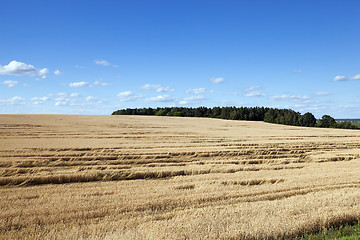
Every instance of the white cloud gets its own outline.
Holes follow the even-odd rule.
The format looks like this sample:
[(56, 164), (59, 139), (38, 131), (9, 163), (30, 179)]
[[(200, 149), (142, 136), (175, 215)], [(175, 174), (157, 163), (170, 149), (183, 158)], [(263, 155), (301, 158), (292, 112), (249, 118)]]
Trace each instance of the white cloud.
[(184, 105), (188, 105), (201, 103), (205, 101), (205, 98), (202, 96), (190, 96), (192, 97), (184, 98), (181, 102), (180, 100), (179, 104)]
[(333, 81), (349, 81), (356, 80), (360, 80), (360, 74), (357, 74), (357, 75), (350, 77), (338, 75), (334, 77)]
[(252, 86), (250, 87), (242, 89), (246, 92), (252, 91), (256, 89), (259, 89), (261, 87), (259, 86)]
[(84, 69), (84, 67), (79, 65), (75, 65), (74, 67), (78, 69)]
[(29, 100), (36, 101), (46, 101), (50, 99), (49, 97), (45, 96), (43, 97), (34, 97)]
[(211, 90), (208, 90), (204, 88), (199, 88), (195, 89), (190, 89), (186, 90), (186, 93), (191, 94), (200, 94), (208, 92), (211, 93), (215, 91)]
[(85, 100), (88, 101), (95, 101), (98, 99), (92, 96), (88, 96), (88, 98), (87, 96)]
[(74, 83), (70, 83), (69, 86), (72, 87), (88, 87), (89, 85), (89, 83), (87, 82), (72, 82)]
[(0, 101), (0, 106), (19, 105), (25, 104), (24, 103), (24, 101), (25, 99), (19, 96), (15, 96), (9, 99), (1, 100)]
[(99, 104), (106, 102), (106, 100), (104, 99), (100, 99), (93, 96), (89, 96), (85, 98), (85, 101), (94, 103)]
[(104, 60), (94, 60), (94, 63), (99, 65), (106, 66), (110, 65), (110, 63), (108, 61)]
[(74, 93), (68, 94), (64, 92), (61, 92), (55, 95), (57, 96), (56, 101), (62, 101), (68, 99), (72, 99), (80, 97), (80, 94), (78, 93)]
[(280, 96), (273, 96), (272, 99), (277, 100), (295, 101), (306, 100), (310, 99), (309, 98), (308, 96), (304, 96), (288, 95), (282, 95)]
[(29, 100), (35, 101), (33, 103), (33, 104), (38, 105), (38, 104), (42, 104), (47, 101), (51, 99), (47, 96), (43, 96), (45, 97), (34, 97)]
[(55, 106), (79, 106), (82, 105), (78, 103), (79, 98), (81, 95), (77, 93), (73, 93), (69, 94), (67, 93), (61, 92), (57, 94), (56, 93), (57, 97), (55, 100)]
[(167, 87), (163, 87), (160, 85), (156, 85), (146, 84), (139, 88), (142, 90), (155, 90), (157, 92), (173, 92), (174, 90), (174, 89), (168, 86)]
[(125, 102), (130, 101), (134, 101), (138, 99), (143, 97), (143, 95), (138, 95), (130, 91), (126, 91), (124, 92), (118, 93), (117, 96), (120, 100), (121, 101)]
[(221, 78), (211, 78), (208, 80), (212, 83), (216, 84), (224, 82), (224, 78), (220, 77)]
[(332, 93), (330, 92), (317, 92), (316, 95), (319, 96), (325, 96), (332, 95)]
[(47, 68), (46, 68), (39, 70), (39, 75), (42, 76), (46, 76), (44, 75), (48, 74), (48, 72), (49, 72)]
[(146, 99), (146, 102), (175, 102), (176, 100), (177, 99), (173, 97), (168, 95), (160, 95), (156, 97), (153, 97)]
[(33, 76), (37, 75), (41, 76), (45, 76), (46, 79), (46, 74), (48, 73), (48, 69), (46, 68), (44, 68), (40, 70), (37, 69), (32, 65), (27, 64), (20, 62), (13, 60), (15, 61), (11, 61), (8, 65), (1, 66), (0, 64), (0, 75), (6, 75), (25, 76), (23, 75)]
[(155, 91), (158, 92), (172, 92), (176, 91), (172, 88), (168, 86), (166, 87), (160, 87)]
[(145, 84), (145, 86), (144, 84), (141, 88), (140, 86), (140, 89), (145, 90), (156, 90), (162, 86), (158, 85)]
[(54, 73), (56, 76), (60, 75), (62, 73), (58, 70), (55, 70)]
[(250, 97), (259, 97), (266, 96), (266, 94), (261, 92), (255, 91), (254, 92), (250, 92), (246, 94), (245, 95), (245, 96)]
[(302, 70), (298, 69), (292, 71), (295, 73), (302, 73)]
[(6, 87), (12, 88), (10, 87), (15, 87), (18, 83), (18, 81), (8, 80), (6, 80), (1, 83), (8, 86)]
[(71, 106), (70, 101), (63, 100), (65, 101), (57, 101), (55, 104), (55, 106), (70, 106), (70, 104)]
[(98, 81), (96, 81), (92, 84), (96, 85), (101, 86), (107, 86), (111, 84), (103, 82), (97, 80)]

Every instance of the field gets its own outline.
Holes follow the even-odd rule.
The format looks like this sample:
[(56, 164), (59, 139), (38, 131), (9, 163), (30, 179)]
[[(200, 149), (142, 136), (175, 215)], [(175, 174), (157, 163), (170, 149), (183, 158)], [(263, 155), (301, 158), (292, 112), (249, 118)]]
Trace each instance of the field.
[(343, 223), (351, 223), (360, 220), (360, 131), (354, 130), (307, 128), (255, 122), (192, 118), (130, 116), (18, 115), (0, 115), (0, 239), (244, 239), (285, 238), (298, 236)]

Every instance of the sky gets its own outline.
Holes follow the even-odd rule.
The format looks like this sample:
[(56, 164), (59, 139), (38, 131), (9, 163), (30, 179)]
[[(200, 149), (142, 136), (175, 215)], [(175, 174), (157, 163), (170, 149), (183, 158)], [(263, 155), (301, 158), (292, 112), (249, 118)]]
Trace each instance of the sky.
[(0, 38), (0, 114), (110, 114), (117, 109), (130, 108), (180, 106), (187, 107), (242, 106), (251, 107), (260, 106), (292, 109), (301, 113), (311, 112), (318, 118), (325, 114), (338, 118), (360, 118), (360, 13), (360, 1), (308, 0), (295, 1), (281, 0), (163, 0), (73, 1), (18, 0), (14, 1), (1, 1), (0, 18), (1, 25)]

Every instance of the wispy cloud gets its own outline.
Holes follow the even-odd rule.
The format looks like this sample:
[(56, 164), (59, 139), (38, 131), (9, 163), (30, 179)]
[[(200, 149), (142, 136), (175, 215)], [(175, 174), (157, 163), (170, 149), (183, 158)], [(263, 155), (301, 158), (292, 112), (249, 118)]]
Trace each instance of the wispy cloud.
[(98, 99), (93, 96), (89, 96), (87, 97), (86, 97), (85, 101), (95, 101)]
[(94, 60), (94, 63), (98, 65), (107, 66), (111, 65), (109, 64), (111, 63), (105, 60)]
[(280, 96), (276, 96), (270, 97), (274, 100), (279, 100), (290, 101), (294, 101), (307, 100), (311, 98), (307, 96), (303, 96), (289, 95), (282, 95)]
[(242, 89), (246, 92), (252, 91), (256, 89), (259, 89), (261, 87), (259, 86), (252, 86), (250, 87)]
[(330, 92), (318, 92), (317, 91), (316, 96), (325, 96), (332, 95), (332, 93)]
[(41, 78), (46, 78), (46, 74), (48, 73), (48, 69), (44, 68), (39, 70), (32, 65), (20, 62), (13, 60), (15, 61), (11, 61), (8, 65), (3, 65), (5, 66), (0, 65), (0, 75), (7, 75), (24, 76), (28, 75), (29, 76), (35, 76), (37, 75), (43, 77)]
[(208, 90), (204, 88), (198, 88), (194, 89), (190, 89), (186, 90), (186, 93), (191, 94), (200, 94), (208, 92), (211, 93), (215, 91), (211, 90)]
[(254, 92), (250, 92), (246, 94), (245, 95), (245, 96), (250, 97), (259, 97), (266, 96), (266, 94), (261, 92), (255, 91)]
[(217, 84), (224, 82), (224, 78), (220, 77), (218, 78), (211, 78), (208, 80), (212, 83)]
[(298, 69), (292, 71), (295, 73), (302, 73), (302, 70)]
[(50, 97), (46, 96), (42, 97), (34, 97), (29, 100), (35, 101), (32, 103), (36, 105), (40, 104), (44, 104), (43, 103), (50, 100)]
[(138, 99), (143, 98), (143, 95), (136, 94), (130, 91), (127, 91), (119, 93), (118, 92), (117, 96), (119, 99), (119, 100), (123, 102), (134, 101)]
[(111, 84), (104, 82), (102, 82), (97, 80), (97, 82), (96, 80), (93, 84), (97, 86), (107, 86)]
[(146, 84), (139, 88), (142, 90), (155, 90), (157, 92), (173, 92), (174, 90), (174, 89), (168, 86), (167, 87), (163, 87), (160, 85), (158, 85)]
[(92, 102), (98, 104), (100, 104), (106, 102), (106, 100), (104, 99), (100, 99), (96, 97), (92, 96), (87, 96), (85, 99), (86, 102)]
[(162, 86), (158, 85), (145, 84), (145, 86), (144, 84), (141, 88), (140, 86), (140, 89), (145, 90), (156, 90)]
[(53, 74), (57, 76), (61, 74), (60, 70), (56, 70), (53, 72), (55, 73)]
[(6, 87), (12, 88), (10, 87), (15, 87), (18, 83), (18, 81), (10, 80), (6, 80), (1, 83), (8, 86)]
[(160, 95), (158, 96), (149, 98), (144, 101), (149, 102), (164, 102), (168, 103), (169, 102), (175, 102), (176, 100), (176, 98), (169, 95)]
[(15, 96), (13, 97), (8, 99), (2, 100), (0, 98), (0, 106), (18, 105), (26, 104), (24, 103), (25, 99), (19, 96)]
[(337, 82), (338, 81), (349, 81), (356, 80), (360, 80), (360, 74), (358, 74), (356, 75), (351, 77), (338, 75), (334, 77), (333, 81)]
[(190, 96), (192, 97), (185, 98), (181, 101), (179, 101), (179, 104), (184, 105), (189, 105), (198, 104), (204, 102), (206, 99), (202, 96)]
[(70, 82), (69, 87), (73, 87), (77, 88), (82, 87), (88, 87), (89, 85), (89, 83), (87, 82), (74, 82), (72, 83), (71, 84)]
[(55, 99), (55, 106), (77, 106), (82, 105), (78, 103), (79, 98), (81, 97), (80, 94), (76, 93), (72, 93), (70, 94), (63, 92), (61, 92), (55, 95), (57, 96)]

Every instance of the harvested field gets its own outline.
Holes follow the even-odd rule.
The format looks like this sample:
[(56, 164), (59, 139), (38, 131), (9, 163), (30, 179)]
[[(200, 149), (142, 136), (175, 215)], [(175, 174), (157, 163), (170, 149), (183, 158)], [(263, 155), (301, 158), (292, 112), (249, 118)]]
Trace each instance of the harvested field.
[(261, 122), (234, 121), (214, 119), (129, 116), (19, 115), (0, 115), (0, 239), (77, 239), (81, 238), (102, 239), (253, 239), (292, 237), (341, 223), (360, 220), (360, 131), (333, 129), (307, 128), (269, 124)]

